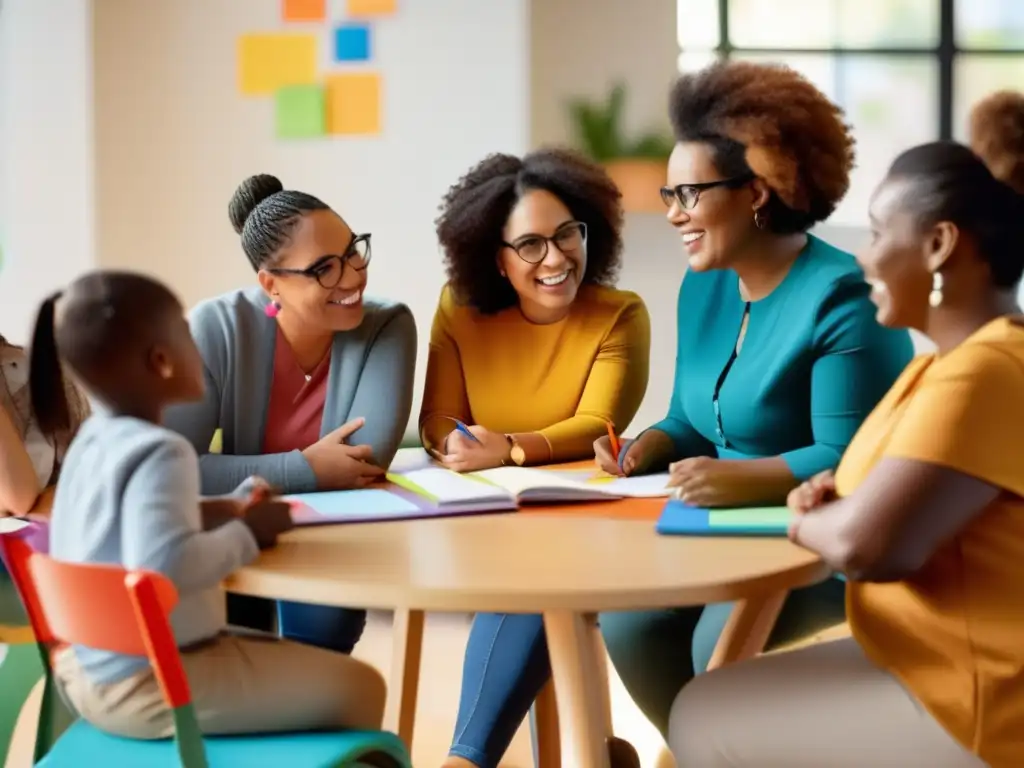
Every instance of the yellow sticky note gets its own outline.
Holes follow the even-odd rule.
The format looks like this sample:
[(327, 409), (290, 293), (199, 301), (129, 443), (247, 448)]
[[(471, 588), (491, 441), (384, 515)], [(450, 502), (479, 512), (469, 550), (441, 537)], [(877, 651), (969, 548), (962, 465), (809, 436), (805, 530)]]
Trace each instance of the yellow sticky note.
[(378, 135), (381, 131), (381, 78), (378, 72), (354, 72), (329, 76), (326, 80), (327, 106), (327, 133), (338, 135)]
[(252, 34), (242, 36), (238, 42), (238, 88), (243, 95), (271, 95), (285, 86), (314, 84), (317, 79), (317, 36), (308, 34)]
[(396, 11), (397, 0), (347, 0), (347, 15), (352, 16), (362, 17), (369, 16), (378, 16), (393, 15)]

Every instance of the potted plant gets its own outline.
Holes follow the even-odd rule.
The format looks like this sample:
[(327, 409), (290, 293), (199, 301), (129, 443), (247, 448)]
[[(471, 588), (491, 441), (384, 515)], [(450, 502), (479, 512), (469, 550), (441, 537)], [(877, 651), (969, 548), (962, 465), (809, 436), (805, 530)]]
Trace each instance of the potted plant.
[(596, 102), (584, 99), (576, 99), (570, 102), (569, 107), (578, 148), (594, 160), (602, 164), (622, 192), (624, 209), (628, 211), (661, 212), (665, 209), (658, 192), (665, 182), (666, 164), (673, 147), (673, 141), (669, 136), (656, 132), (650, 132), (631, 140), (624, 136), (622, 125), (626, 96), (625, 86), (620, 83), (614, 86), (604, 102)]

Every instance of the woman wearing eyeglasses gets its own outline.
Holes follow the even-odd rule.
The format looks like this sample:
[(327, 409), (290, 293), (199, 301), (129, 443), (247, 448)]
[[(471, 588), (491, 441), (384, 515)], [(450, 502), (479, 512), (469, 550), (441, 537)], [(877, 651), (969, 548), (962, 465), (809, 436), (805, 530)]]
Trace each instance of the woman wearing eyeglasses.
[[(610, 472), (630, 474), (669, 470), (676, 496), (697, 507), (783, 505), (790, 490), (822, 471), (834, 469), (855, 432), (911, 359), (913, 347), (907, 331), (885, 329), (877, 322), (868, 287), (854, 257), (807, 233), (830, 215), (848, 189), (854, 143), (840, 110), (801, 75), (784, 66), (729, 62), (680, 77), (671, 94), (670, 113), (677, 142), (668, 165), (667, 219), (679, 234), (688, 269), (679, 293), (675, 387), (666, 417), (624, 444), (621, 465), (611, 454), (606, 437), (594, 445), (600, 466)], [(705, 670), (732, 606), (723, 605), (601, 615), (601, 625), (607, 647), (622, 680), (641, 709), (664, 735), (674, 696), (686, 681)], [(844, 584), (831, 580), (790, 594), (767, 645), (772, 648), (804, 638), (844, 620)]]
[[(595, 437), (606, 432), (608, 423), (625, 430), (642, 402), (648, 379), (651, 321), (640, 297), (611, 287), (621, 258), (623, 217), (619, 190), (601, 168), (566, 150), (542, 150), (519, 157), (495, 153), (473, 168), (446, 194), (437, 226), (449, 277), (433, 321), (420, 427), (424, 445), (453, 470), (464, 471), (500, 466), (539, 464), (590, 458)], [(474, 621), (467, 647), (457, 725), (448, 766), (496, 766), (549, 674), (542, 620), (539, 616), (479, 614)], [(470, 437), (455, 426), (466, 424)]]
[[(208, 495), (228, 493), (250, 476), (258, 476), (285, 493), (360, 488), (382, 475), (398, 448), (410, 417), (417, 339), (413, 316), (405, 305), (364, 297), (371, 254), (369, 234), (355, 233), (337, 213), (313, 195), (285, 189), (275, 176), (256, 175), (242, 182), (229, 204), (229, 217), (260, 284), (200, 303), (190, 314), (190, 325), (206, 367), (206, 396), (200, 403), (172, 408), (166, 413), (166, 424), (188, 438), (200, 456), (202, 491)], [(280, 629), (286, 637), (336, 650), (349, 652), (361, 633), (366, 613), (284, 603), (279, 608)], [(223, 433), (221, 453), (210, 453), (211, 440), (218, 429)], [(238, 601), (231, 607), (256, 612), (258, 603)], [(252, 615), (237, 620), (249, 625), (269, 623)]]

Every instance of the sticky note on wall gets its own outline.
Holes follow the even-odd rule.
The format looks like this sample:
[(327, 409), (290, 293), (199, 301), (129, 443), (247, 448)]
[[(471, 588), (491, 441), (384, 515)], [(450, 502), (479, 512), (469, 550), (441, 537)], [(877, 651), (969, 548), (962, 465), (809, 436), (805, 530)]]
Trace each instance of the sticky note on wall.
[(285, 86), (316, 84), (317, 78), (317, 36), (309, 34), (251, 34), (240, 37), (237, 44), (238, 62), (238, 88), (243, 95), (270, 95)]
[(393, 15), (396, 11), (397, 0), (347, 0), (347, 15), (358, 17)]
[(369, 26), (365, 24), (344, 24), (337, 27), (335, 31), (335, 59), (340, 62), (368, 61), (371, 56), (371, 35)]
[(378, 135), (381, 131), (381, 76), (374, 71), (331, 75), (326, 79), (327, 132), (334, 135)]
[(326, 121), (325, 108), (325, 96), (323, 87), (319, 85), (296, 85), (280, 88), (275, 95), (276, 118), (276, 131), (278, 138), (290, 139), (319, 137), (325, 134)]
[(282, 20), (286, 22), (322, 22), (326, 20), (327, 0), (281, 0)]

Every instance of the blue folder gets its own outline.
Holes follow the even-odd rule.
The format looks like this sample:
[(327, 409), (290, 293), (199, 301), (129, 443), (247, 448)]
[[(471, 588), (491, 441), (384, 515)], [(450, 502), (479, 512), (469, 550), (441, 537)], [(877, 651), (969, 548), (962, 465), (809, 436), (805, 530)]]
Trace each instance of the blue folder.
[(665, 535), (704, 536), (719, 537), (786, 536), (792, 513), (785, 507), (757, 507), (710, 509), (691, 506), (682, 501), (673, 499), (667, 502), (656, 525), (656, 532)]

